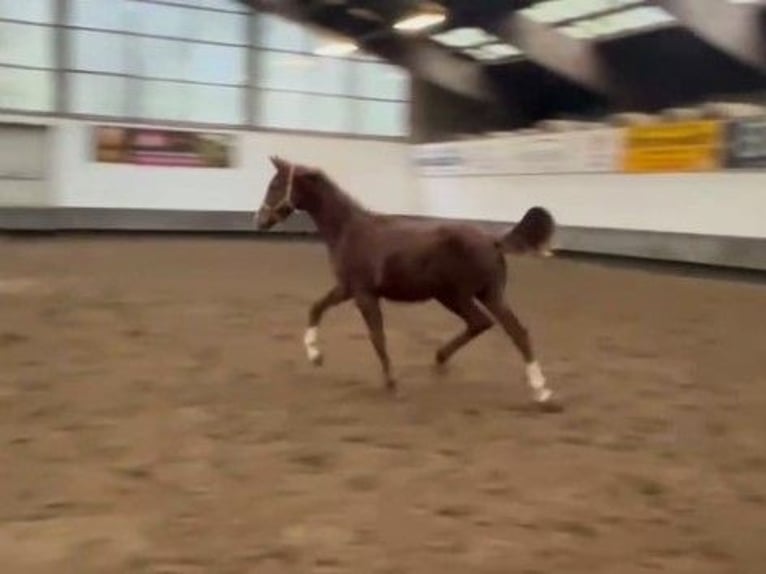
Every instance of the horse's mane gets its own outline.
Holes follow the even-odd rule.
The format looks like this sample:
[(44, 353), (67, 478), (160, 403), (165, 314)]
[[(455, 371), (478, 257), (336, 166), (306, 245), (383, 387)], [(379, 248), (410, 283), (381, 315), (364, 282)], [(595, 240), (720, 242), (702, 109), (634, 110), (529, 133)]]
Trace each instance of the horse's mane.
[(319, 175), (320, 187), (331, 190), (334, 195), (349, 206), (363, 212), (369, 212), (369, 209), (358, 200), (352, 196), (346, 191), (321, 169), (316, 169)]

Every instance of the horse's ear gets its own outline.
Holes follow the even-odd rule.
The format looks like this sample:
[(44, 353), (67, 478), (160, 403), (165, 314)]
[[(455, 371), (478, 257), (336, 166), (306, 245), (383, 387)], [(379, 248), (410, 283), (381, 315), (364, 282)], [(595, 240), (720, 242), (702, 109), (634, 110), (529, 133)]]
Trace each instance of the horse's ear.
[(279, 157), (275, 155), (274, 156), (270, 156), (270, 160), (274, 167), (279, 171), (285, 170), (289, 168), (288, 162)]

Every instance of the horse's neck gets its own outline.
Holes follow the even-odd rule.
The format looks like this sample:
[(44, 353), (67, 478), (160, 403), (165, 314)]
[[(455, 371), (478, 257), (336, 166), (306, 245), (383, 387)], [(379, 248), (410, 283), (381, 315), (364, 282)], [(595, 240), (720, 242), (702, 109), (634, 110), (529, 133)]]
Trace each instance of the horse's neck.
[(367, 212), (336, 186), (327, 181), (317, 192), (320, 196), (314, 207), (308, 210), (320, 234), (330, 247), (334, 246), (342, 236), (350, 222), (362, 216)]

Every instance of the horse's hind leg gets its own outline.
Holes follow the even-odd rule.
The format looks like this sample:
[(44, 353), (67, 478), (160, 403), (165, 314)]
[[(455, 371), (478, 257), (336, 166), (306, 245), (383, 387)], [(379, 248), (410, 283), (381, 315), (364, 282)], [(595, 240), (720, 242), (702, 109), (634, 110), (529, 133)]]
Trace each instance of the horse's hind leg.
[(382, 313), (379, 299), (372, 294), (364, 293), (359, 293), (355, 295), (356, 303), (367, 325), (371, 341), (380, 361), (385, 379), (386, 387), (389, 391), (396, 392), (396, 381), (392, 378), (389, 356), (387, 351)]
[(493, 322), (471, 297), (438, 297), (437, 299), (442, 305), (465, 321), (466, 325), (464, 331), (455, 336), (438, 349), (435, 359), (438, 366), (444, 365), (460, 349), (492, 327)]
[(498, 290), (480, 298), (481, 301), (498, 321), (520, 351), (526, 363), (526, 375), (528, 383), (532, 390), (535, 401), (542, 405), (553, 405), (550, 401), (554, 392), (547, 387), (545, 378), (535, 356), (529, 332), (519, 320), (505, 301), (502, 291)]
[(318, 343), (319, 325), (324, 314), (327, 310), (348, 300), (350, 297), (346, 289), (338, 285), (333, 288), (325, 295), (311, 306), (309, 313), (309, 324), (304, 337), (304, 344), (308, 359), (314, 364), (319, 366), (322, 362), (322, 354), (319, 348)]

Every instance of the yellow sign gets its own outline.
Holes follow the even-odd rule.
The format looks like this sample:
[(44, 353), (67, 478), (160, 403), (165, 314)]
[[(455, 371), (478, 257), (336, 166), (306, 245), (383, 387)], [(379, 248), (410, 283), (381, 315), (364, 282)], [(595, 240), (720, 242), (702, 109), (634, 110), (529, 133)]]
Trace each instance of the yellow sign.
[(721, 148), (723, 141), (723, 123), (716, 121), (694, 121), (631, 127), (627, 129), (625, 143), (624, 172), (633, 173), (700, 171), (710, 171), (721, 167)]

